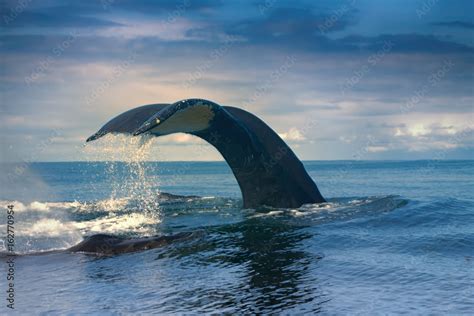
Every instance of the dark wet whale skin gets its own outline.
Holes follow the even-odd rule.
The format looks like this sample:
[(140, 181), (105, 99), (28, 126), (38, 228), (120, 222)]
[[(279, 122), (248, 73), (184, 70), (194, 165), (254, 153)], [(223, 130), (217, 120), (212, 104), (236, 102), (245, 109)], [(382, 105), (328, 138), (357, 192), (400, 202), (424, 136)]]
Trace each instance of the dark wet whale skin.
[(156, 248), (168, 245), (174, 242), (187, 240), (193, 237), (194, 233), (187, 232), (183, 232), (172, 235), (155, 236), (142, 238), (130, 239), (104, 234), (98, 234), (87, 237), (81, 242), (67, 250), (69, 252), (77, 252), (106, 255), (112, 255), (132, 252)]
[[(182, 111), (195, 106), (206, 105), (214, 112), (214, 116), (206, 129), (187, 133), (200, 137), (215, 147), (222, 155), (232, 170), (241, 189), (244, 208), (258, 208), (262, 206), (267, 206), (281, 208), (294, 208), (309, 203), (320, 203), (325, 202), (315, 183), (307, 173), (303, 165), (286, 143), (266, 124), (256, 116), (242, 109), (226, 106), (221, 106), (211, 101), (200, 99), (189, 99), (170, 104), (155, 104), (147, 105), (133, 109), (119, 115), (111, 120), (86, 141), (91, 141), (110, 133), (140, 134), (136, 130), (143, 130), (143, 125), (152, 125), (158, 116), (164, 121), (178, 111)], [(176, 126), (178, 131), (181, 127), (184, 131), (185, 126)], [(153, 136), (161, 136), (151, 132)]]

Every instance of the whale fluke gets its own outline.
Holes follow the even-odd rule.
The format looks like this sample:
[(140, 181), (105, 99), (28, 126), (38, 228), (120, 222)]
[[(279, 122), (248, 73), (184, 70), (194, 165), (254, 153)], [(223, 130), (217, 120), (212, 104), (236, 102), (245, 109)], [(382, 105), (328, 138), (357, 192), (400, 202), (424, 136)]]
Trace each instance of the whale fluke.
[(256, 208), (262, 206), (285, 208), (299, 207), (304, 204), (325, 202), (316, 185), (306, 171), (302, 163), (284, 141), (265, 123), (254, 115), (242, 109), (226, 106), (221, 106), (211, 101), (200, 99), (189, 99), (170, 104), (155, 104), (139, 107), (123, 113), (111, 120), (96, 133), (86, 140), (89, 141), (97, 139), (109, 133), (122, 133), (136, 135), (145, 133), (157, 136), (161, 136), (179, 132), (186, 133), (202, 138), (212, 145), (219, 151), (231, 168), (241, 189), (244, 208)]
[(87, 142), (95, 140), (109, 133), (122, 133), (129, 134), (137, 129), (147, 120), (153, 115), (160, 110), (169, 105), (170, 104), (151, 104), (138, 107), (125, 112), (111, 120), (102, 127), (98, 132), (91, 136), (86, 140)]

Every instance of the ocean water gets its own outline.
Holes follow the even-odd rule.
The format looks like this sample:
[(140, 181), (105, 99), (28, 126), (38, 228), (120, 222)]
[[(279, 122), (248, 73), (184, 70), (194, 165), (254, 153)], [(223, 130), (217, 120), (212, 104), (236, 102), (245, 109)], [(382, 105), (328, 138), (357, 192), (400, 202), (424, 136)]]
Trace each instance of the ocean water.
[[(303, 163), (329, 203), (305, 205), (298, 209), (245, 210), (241, 208), (240, 191), (230, 169), (224, 162), (83, 162), (2, 164), (3, 179), (0, 200), (2, 211), (0, 219), (0, 251), (5, 261), (6, 206), (13, 203), (15, 212), (15, 248), (19, 255), (15, 259), (15, 314), (161, 314), (320, 314), (327, 315), (414, 314), (473, 314), (474, 307), (474, 161), (307, 161)], [(194, 238), (159, 248), (113, 256), (100, 256), (60, 251), (79, 243), (84, 236), (101, 233), (132, 237), (175, 233), (183, 231), (197, 232)], [(0, 314), (14, 314), (5, 305), (7, 264), (0, 264), (0, 277), (2, 281)], [(159, 191), (195, 197), (160, 197)]]

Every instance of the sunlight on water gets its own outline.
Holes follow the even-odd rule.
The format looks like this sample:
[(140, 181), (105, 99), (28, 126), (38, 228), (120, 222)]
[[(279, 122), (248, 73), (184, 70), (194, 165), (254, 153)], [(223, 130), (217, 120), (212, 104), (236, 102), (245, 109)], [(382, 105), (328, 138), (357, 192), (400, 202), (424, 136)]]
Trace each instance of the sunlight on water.
[[(72, 219), (73, 215), (69, 212), (75, 203), (53, 203), (36, 201), (29, 203), (22, 203), (21, 201), (5, 200), (0, 200), (0, 208), (5, 208), (10, 204), (14, 206), (15, 216), (14, 230), (15, 232), (15, 252), (20, 254), (57, 249), (64, 249), (76, 244), (82, 239), (80, 229), (74, 225), (75, 223)], [(6, 251), (4, 239), (0, 237), (0, 253)], [(6, 221), (0, 221), (0, 231), (6, 231)]]
[[(66, 200), (54, 202), (45, 197), (41, 198), (0, 200), (0, 204), (4, 207), (9, 204), (13, 204), (17, 215), (16, 232), (17, 236), (15, 252), (20, 253), (27, 253), (57, 249), (65, 249), (74, 245), (81, 241), (84, 236), (100, 233), (141, 236), (157, 234), (158, 225), (161, 221), (161, 212), (159, 200), (159, 180), (155, 169), (156, 165), (145, 164), (151, 157), (150, 148), (152, 144), (152, 138), (144, 136), (140, 137), (108, 136), (83, 148), (92, 163), (102, 160), (106, 161), (105, 168), (85, 170), (80, 170), (87, 182), (85, 189), (95, 191), (100, 190), (100, 183), (97, 179), (105, 180), (108, 185), (107, 194), (108, 198), (95, 200)], [(0, 252), (5, 251), (4, 240), (0, 237)], [(5, 230), (5, 221), (1, 222), (0, 229)]]
[(132, 137), (123, 135), (107, 135), (98, 141), (84, 147), (85, 152), (91, 161), (105, 160), (107, 165), (106, 170), (106, 177), (111, 183), (112, 190), (110, 194), (110, 203), (114, 204), (124, 198), (129, 200), (129, 208), (133, 210), (142, 212), (149, 216), (159, 219), (161, 214), (158, 201), (159, 187), (159, 179), (150, 172), (150, 165), (145, 163), (151, 159), (151, 148), (153, 141), (153, 137), (147, 136)]
[[(473, 216), (472, 183), (474, 166), (473, 162), (442, 162), (420, 181), (412, 179), (413, 172), (428, 162), (362, 162), (353, 167), (340, 182), (326, 187), (332, 194), (326, 203), (308, 204), (292, 209), (241, 209), (241, 199), (232, 198), (240, 193), (238, 185), (228, 180), (232, 175), (223, 163), (143, 162), (150, 156), (149, 144), (117, 138), (113, 141), (88, 148), (92, 162), (40, 163), (31, 165), (31, 174), (43, 179), (47, 188), (56, 193), (56, 198), (40, 197), (24, 200), (5, 193), (0, 199), (0, 208), (15, 204), (16, 252), (29, 255), (17, 257), (19, 270), (18, 287), (22, 311), (38, 310), (40, 314), (85, 314), (109, 313), (177, 314), (317, 314), (414, 314), (467, 315), (472, 309), (472, 272)], [(84, 236), (102, 233), (128, 238), (191, 231), (196, 238), (145, 251), (108, 257), (63, 253), (36, 255), (40, 252), (69, 248), (81, 241)], [(309, 162), (304, 165), (323, 185), (348, 162)], [(167, 194), (157, 195), (158, 183), (165, 192), (196, 195), (186, 196)], [(0, 257), (5, 254), (4, 236), (0, 235)], [(147, 208), (153, 213), (162, 215), (159, 222), (143, 210)], [(93, 159), (119, 159), (123, 162), (95, 162)], [(0, 231), (6, 232), (5, 220), (0, 213)], [(54, 295), (44, 289), (58, 289)], [(95, 297), (92, 304), (81, 304), (90, 300)]]

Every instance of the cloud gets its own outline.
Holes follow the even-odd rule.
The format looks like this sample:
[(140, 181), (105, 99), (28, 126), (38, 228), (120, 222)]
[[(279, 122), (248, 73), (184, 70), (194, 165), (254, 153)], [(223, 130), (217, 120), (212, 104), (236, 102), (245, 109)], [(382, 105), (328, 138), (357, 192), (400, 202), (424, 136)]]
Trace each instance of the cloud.
[(464, 126), (444, 125), (437, 123), (427, 125), (419, 123), (409, 125), (402, 127), (396, 127), (394, 135), (396, 137), (410, 137), (424, 139), (428, 137), (436, 137), (440, 138), (445, 137), (451, 137), (460, 133), (463, 134), (468, 134), (470, 130), (469, 124)]
[(211, 13), (213, 10), (223, 6), (223, 1), (217, 0), (202, 0), (198, 1), (188, 0), (163, 0), (159, 1), (151, 0), (122, 0), (124, 1), (109, 0), (110, 4), (104, 9), (115, 10), (124, 10), (134, 12), (139, 12), (143, 14), (153, 16), (167, 14), (178, 14), (175, 12), (185, 11), (205, 13)]
[(384, 146), (368, 146), (367, 149), (368, 152), (372, 153), (376, 153), (383, 152), (388, 150), (388, 148)]
[[(343, 15), (332, 21), (334, 13), (332, 10), (317, 10), (310, 7), (301, 8), (288, 6), (286, 8), (283, 3), (279, 8), (277, 5), (265, 15), (258, 15), (224, 23), (218, 19), (208, 21), (208, 25), (200, 28), (193, 29), (189, 31), (189, 35), (197, 35), (207, 38), (218, 38), (227, 35), (237, 36), (243, 39), (243, 43), (250, 47), (278, 47), (285, 50), (324, 51), (335, 51), (347, 49), (352, 51), (356, 47), (348, 47), (337, 40), (333, 40), (326, 36), (329, 33), (343, 30), (356, 22), (355, 15), (356, 10), (349, 10)], [(325, 25), (329, 22), (331, 22), (329, 26)]]
[[(341, 11), (342, 7), (351, 1), (275, 1), (244, 1), (240, 2), (214, 1), (68, 1), (51, 0), (31, 3), (0, 34), (3, 65), (0, 69), (1, 92), (5, 102), (1, 102), (3, 146), (13, 145), (20, 154), (31, 152), (28, 143), (40, 142), (52, 128), (64, 128), (63, 140), (58, 140), (40, 158), (78, 158), (73, 149), (110, 118), (130, 108), (148, 103), (171, 102), (190, 97), (208, 98), (221, 104), (243, 107), (263, 119), (307, 159), (340, 159), (353, 157), (353, 146), (366, 147), (365, 135), (372, 135), (377, 140), (366, 157), (415, 157), (440, 148), (448, 148), (449, 137), (459, 135), (467, 128), (474, 98), (472, 91), (474, 60), (473, 42), (458, 22), (466, 20), (464, 5), (440, 4), (444, 9), (430, 11), (430, 20), (442, 25), (431, 25), (415, 18), (416, 3), (401, 8), (397, 1), (357, 3)], [(200, 142), (185, 135), (174, 135), (159, 141), (173, 158), (172, 149), (182, 154)], [(112, 76), (117, 67), (132, 53), (137, 53), (134, 62), (89, 105), (85, 101), (86, 97)], [(400, 109), (426, 85), (446, 60), (455, 65), (406, 112)], [(68, 39), (71, 30), (77, 30), (77, 35), (69, 47), (57, 56), (54, 49)], [(387, 41), (394, 45), (376, 64), (370, 61)], [(291, 56), (295, 62), (281, 75), (274, 75)], [(472, 148), (464, 138), (455, 147), (467, 154)], [(237, 39), (215, 58), (229, 35)], [(28, 85), (24, 81), (40, 69), (41, 77)], [(1, 2), (7, 13), (18, 1)], [(344, 84), (356, 77), (356, 81), (343, 91)], [(44, 67), (50, 57), (54, 60)], [(193, 85), (185, 85), (191, 78)]]
[(457, 28), (474, 29), (474, 23), (465, 21), (450, 21), (446, 22), (437, 22), (431, 23), (432, 25), (437, 26), (448, 27)]
[(197, 27), (197, 25), (190, 21), (182, 18), (177, 18), (171, 24), (164, 21), (143, 21), (142, 19), (137, 21), (131, 21), (129, 20), (125, 21), (117, 27), (112, 27), (96, 32), (97, 36), (110, 37), (123, 37), (127, 39), (131, 39), (143, 37), (153, 37), (168, 41), (182, 41), (195, 40), (199, 38), (189, 36), (188, 30)]
[[(345, 15), (341, 15), (333, 19), (334, 12), (329, 11), (325, 12), (316, 12), (307, 8), (298, 8), (284, 7), (272, 10), (270, 14), (261, 19), (255, 19), (242, 22), (234, 26), (233, 30), (251, 37), (269, 36), (275, 38), (288, 36), (290, 35), (302, 38), (312, 34), (320, 33), (321, 29), (326, 26), (326, 32), (342, 30), (355, 23), (354, 18), (355, 9), (348, 9)], [(328, 21), (334, 21), (328, 27)]]
[(427, 128), (421, 124), (418, 124), (408, 129), (410, 135), (414, 137), (425, 136), (431, 133), (431, 129)]
[(468, 122), (466, 126), (454, 126), (450, 125), (444, 126), (437, 123), (429, 125), (417, 124), (395, 129), (392, 137), (386, 136), (384, 141), (389, 144), (390, 150), (402, 150), (410, 152), (426, 152), (451, 150), (460, 148), (473, 150), (474, 124)]
[(294, 127), (292, 127), (286, 132), (282, 133), (278, 133), (278, 134), (283, 140), (295, 142), (301, 142), (306, 140), (306, 138), (304, 134), (298, 129)]
[(387, 43), (392, 43), (391, 52), (410, 53), (418, 53), (423, 52), (432, 54), (449, 53), (474, 53), (474, 48), (468, 45), (441, 39), (434, 35), (428, 35), (413, 33), (409, 34), (383, 34), (371, 37), (360, 35), (353, 35), (342, 38), (340, 42), (349, 45), (356, 45), (363, 49), (371, 51), (377, 51)]
[(173, 134), (160, 138), (159, 138), (157, 142), (161, 144), (180, 145), (200, 145), (205, 144), (205, 141), (200, 138), (197, 137), (189, 134), (181, 133), (176, 133), (178, 134)]
[(34, 27), (49, 28), (59, 27), (64, 28), (92, 28), (90, 27), (98, 28), (115, 26), (113, 27), (121, 26), (121, 24), (105, 19), (78, 14), (69, 10), (66, 12), (50, 12), (50, 8), (47, 12), (23, 12), (17, 16), (19, 17), (9, 19), (4, 17), (3, 22), (3, 26), (10, 29), (15, 28), (36, 28)]

